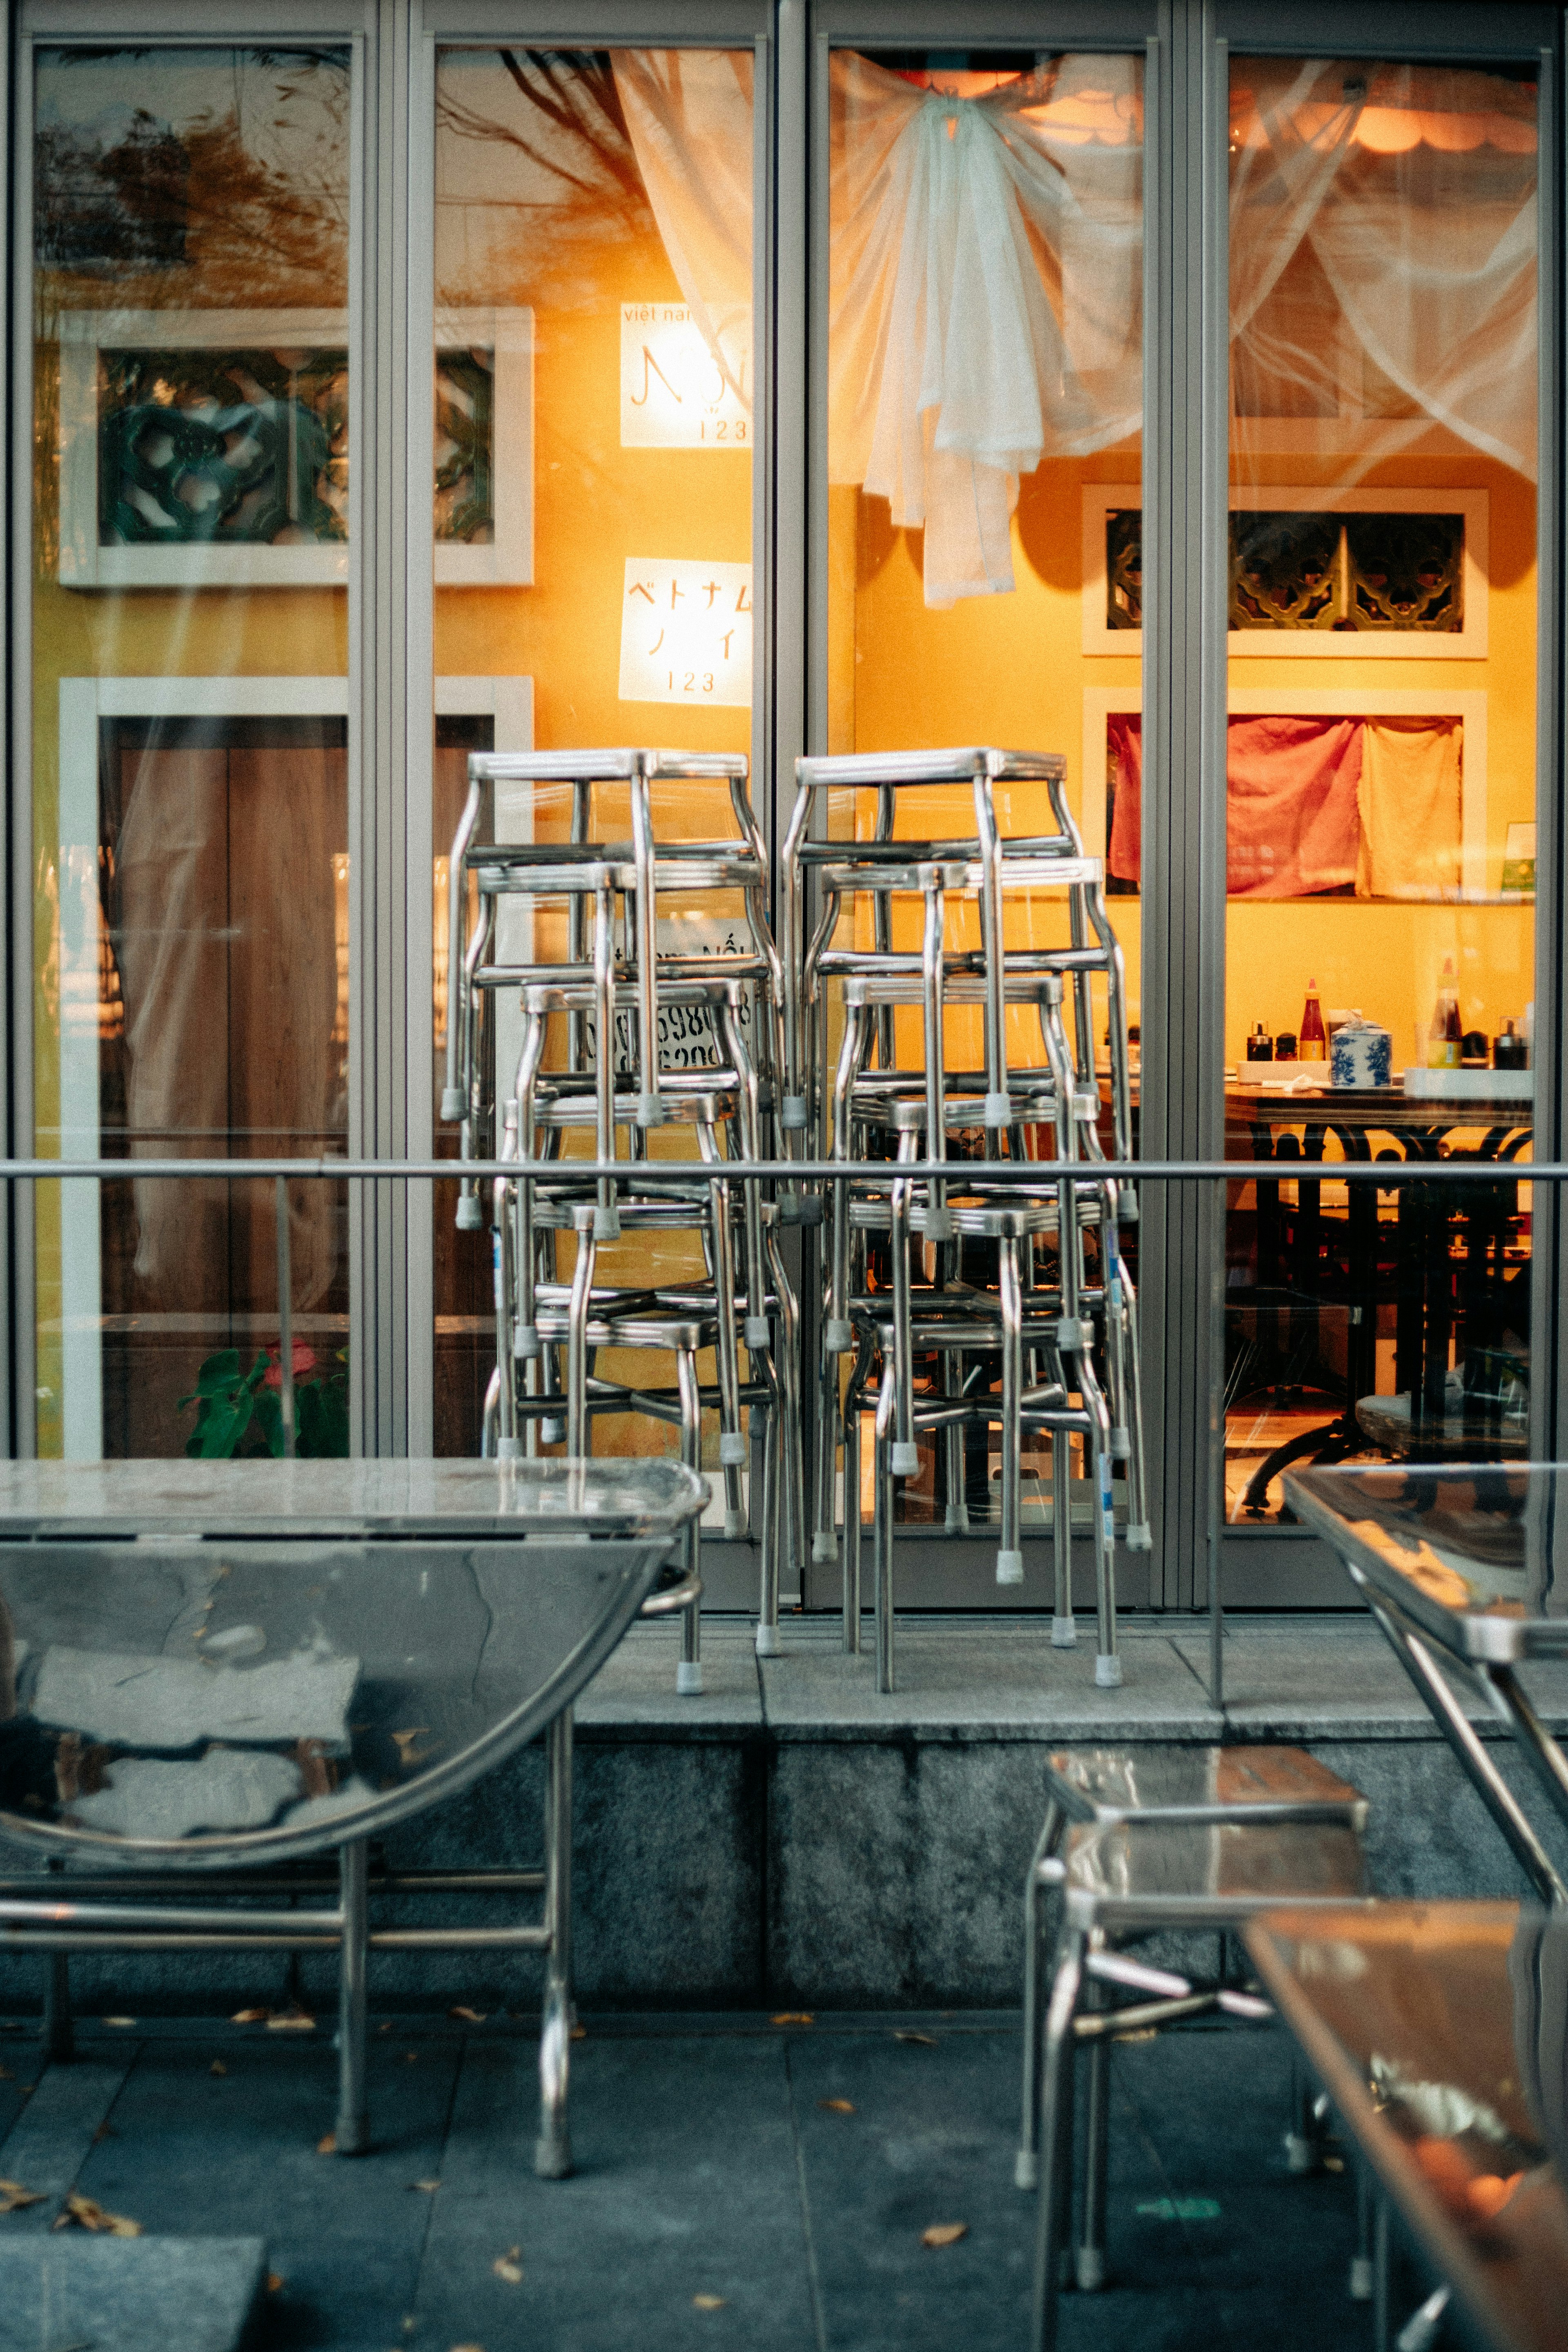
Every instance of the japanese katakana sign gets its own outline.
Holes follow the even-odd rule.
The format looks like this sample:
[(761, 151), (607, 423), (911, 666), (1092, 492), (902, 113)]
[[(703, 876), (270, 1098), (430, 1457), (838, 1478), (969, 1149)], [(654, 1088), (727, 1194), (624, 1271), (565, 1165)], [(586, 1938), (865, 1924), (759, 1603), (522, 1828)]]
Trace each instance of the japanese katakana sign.
[(751, 421), (745, 404), (718, 363), (685, 304), (624, 303), (621, 307), (620, 406), (622, 446), (750, 450)]
[(752, 697), (752, 570), (748, 564), (627, 557), (625, 564), (618, 695), (622, 701), (749, 707)]

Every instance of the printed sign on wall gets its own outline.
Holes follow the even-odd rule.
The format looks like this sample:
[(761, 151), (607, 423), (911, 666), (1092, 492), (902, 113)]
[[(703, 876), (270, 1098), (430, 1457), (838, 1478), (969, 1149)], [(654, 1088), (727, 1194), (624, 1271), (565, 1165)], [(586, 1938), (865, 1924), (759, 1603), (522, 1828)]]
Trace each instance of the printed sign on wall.
[(622, 447), (750, 448), (752, 428), (746, 407), (720, 367), (686, 305), (625, 303), (621, 306), (620, 387)]
[(747, 707), (751, 704), (752, 644), (752, 570), (749, 564), (629, 557), (626, 560), (618, 694), (623, 701)]

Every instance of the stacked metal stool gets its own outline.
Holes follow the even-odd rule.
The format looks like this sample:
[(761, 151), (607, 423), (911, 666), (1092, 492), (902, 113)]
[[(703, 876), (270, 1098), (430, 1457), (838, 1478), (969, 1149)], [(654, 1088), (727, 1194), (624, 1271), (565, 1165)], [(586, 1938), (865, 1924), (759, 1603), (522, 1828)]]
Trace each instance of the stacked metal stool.
[[(784, 862), (788, 1083), (783, 1125), (817, 1160), (889, 1161), (888, 1178), (847, 1175), (826, 1185), (822, 1370), (818, 1393), (814, 1557), (835, 1556), (837, 1455), (844, 1450), (844, 1640), (860, 1645), (859, 1430), (864, 1399), (873, 1391), (878, 1686), (893, 1683), (892, 1535), (898, 1479), (918, 1472), (920, 1433), (941, 1437), (948, 1530), (966, 1528), (964, 1433), (1001, 1423), (999, 1582), (1022, 1583), (1020, 1466), (1024, 1429), (1048, 1432), (1053, 1450), (1054, 1642), (1072, 1645), (1070, 1446), (1076, 1434), (1085, 1453), (1096, 1559), (1099, 1682), (1117, 1683), (1112, 1465), (1125, 1465), (1130, 1546), (1147, 1547), (1135, 1297), (1119, 1243), (1138, 1205), (1130, 1187), (1092, 1172), (1105, 1156), (1094, 1029), (1106, 1023), (1110, 1136), (1117, 1158), (1131, 1157), (1131, 1076), (1121, 955), (1104, 908), (1102, 864), (1087, 856), (1067, 804), (1060, 757), (982, 749), (803, 760)], [(920, 830), (932, 787), (970, 789), (973, 831), (942, 839)], [(1009, 937), (1046, 894), (1066, 912), (1066, 939), (1047, 947)], [(950, 1034), (955, 1013), (981, 1022), (984, 1066), (965, 1068)], [(1047, 831), (1003, 832), (1002, 794), (1049, 818)], [(1041, 1157), (1080, 1165), (1084, 1171), (1034, 1182), (1016, 1172)], [(843, 838), (874, 793), (868, 839)], [(926, 1179), (896, 1171), (924, 1160), (938, 1172)], [(935, 1367), (923, 1391), (916, 1388), (916, 1357)]]
[[(471, 756), (468, 797), (450, 855), (448, 1044), (442, 1117), (461, 1124), (461, 1160), (500, 1159), (517, 1167), (485, 1188), (460, 1180), (458, 1227), (493, 1227), (498, 1356), (486, 1405), (486, 1449), (510, 1455), (564, 1442), (571, 1455), (587, 1456), (595, 1416), (632, 1412), (676, 1424), (688, 1466), (700, 1466), (703, 1412), (717, 1409), (726, 1534), (761, 1533), (760, 1652), (776, 1650), (781, 1557), (798, 1558), (801, 1541), (798, 1309), (777, 1245), (777, 1207), (735, 1171), (768, 1156), (784, 1052), (782, 971), (768, 919), (769, 861), (749, 796), (742, 756), (631, 750)], [(561, 838), (497, 841), (495, 792), (502, 784), (567, 793)], [(687, 1263), (639, 1285), (603, 1262), (607, 1248), (672, 1234), (696, 1237)], [(661, 802), (693, 799), (722, 787), (736, 831), (710, 840), (661, 821)], [(676, 1377), (662, 1387), (600, 1376), (598, 1352), (607, 1349), (669, 1354)], [(679, 1688), (701, 1689), (699, 1600), (685, 1611)], [(650, 1186), (645, 1175), (654, 1156), (690, 1161), (691, 1176)], [(691, 1139), (696, 1153), (657, 1150), (650, 1139), (663, 1129)], [(754, 1453), (761, 1465), (760, 1496), (749, 1512), (742, 1475)], [(572, 1158), (588, 1155), (609, 1173), (574, 1177)], [(699, 1574), (700, 1531), (688, 1530), (688, 1568)], [(715, 1378), (700, 1379), (699, 1355), (710, 1349)]]

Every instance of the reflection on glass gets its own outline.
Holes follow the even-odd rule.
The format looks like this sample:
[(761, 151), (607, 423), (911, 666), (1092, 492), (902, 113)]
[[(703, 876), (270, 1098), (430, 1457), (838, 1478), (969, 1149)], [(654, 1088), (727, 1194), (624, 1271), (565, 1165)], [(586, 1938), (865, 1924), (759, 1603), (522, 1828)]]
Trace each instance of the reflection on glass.
[[(347, 753), (349, 55), (345, 49), (39, 50), (34, 92), (34, 630), (35, 1114), (39, 1150), (69, 1157), (234, 1157), (342, 1149), (347, 1116)], [(73, 1456), (278, 1450), (279, 1252), (273, 1185), (144, 1181), (44, 1189), (37, 1202), (38, 1452)], [(289, 1202), (301, 1451), (347, 1452), (345, 1205), (333, 1188), (300, 1184)]]
[[(1138, 57), (993, 50), (843, 50), (830, 58), (826, 750), (840, 753), (992, 742), (1066, 755), (1068, 801), (1091, 855), (1106, 850), (1107, 713), (1140, 711), (1142, 686), (1137, 551), (1142, 408), (1142, 77)], [(1008, 899), (1005, 935), (1012, 947), (1067, 944), (1066, 895), (1044, 889)], [(973, 799), (964, 788), (901, 799), (895, 829), (960, 839), (973, 832)], [(944, 1523), (943, 1449), (925, 1444), (921, 1472), (900, 1488), (903, 1516)], [(1002, 832), (1037, 835), (1053, 828), (1043, 787), (998, 788)], [(992, 1517), (999, 1462), (973, 1430), (963, 1497), (973, 1524)], [(973, 1069), (984, 1061), (978, 1013), (949, 1006), (943, 1024), (948, 1066)], [(1116, 910), (1135, 1041), (1140, 986), (1138, 908)], [(1051, 1445), (1028, 1459), (1026, 1514), (1048, 1521)], [(828, 813), (831, 832), (865, 837), (875, 824), (874, 793)], [(978, 946), (977, 909), (955, 895), (945, 910), (949, 948)], [(892, 945), (918, 947), (922, 909), (917, 898), (893, 903)], [(1009, 1054), (1026, 1066), (1039, 1049), (1018, 1012), (1009, 1014)], [(1108, 592), (1103, 534), (1108, 514), (1127, 520)], [(902, 1063), (923, 1054), (919, 1016), (900, 1014)], [(853, 908), (857, 946), (872, 944), (873, 908), (864, 897)], [(837, 991), (828, 991), (830, 1052), (837, 1052)], [(871, 1445), (861, 1447), (869, 1513)], [(949, 1149), (984, 1148), (977, 1135)]]
[[(755, 394), (752, 314), (752, 60), (749, 51), (449, 49), (439, 54), (436, 98), (436, 505), (435, 1097), (438, 1104), (446, 1042), (446, 856), (464, 802), (468, 752), (634, 744), (751, 753), (752, 698), (752, 463)], [(436, 1188), (435, 1214), (436, 1451), (476, 1454), (495, 1346), (489, 1234), (453, 1231), (456, 1186)], [(615, 1287), (693, 1280), (702, 1265), (696, 1236), (674, 1233), (601, 1249), (595, 1280)], [(569, 839), (571, 790), (500, 787), (497, 833), (510, 840)], [(736, 838), (727, 790), (689, 785), (656, 803), (655, 822), (687, 838)], [(565, 900), (542, 900), (525, 936), (513, 904), (503, 910), (500, 951), (565, 953)], [(595, 1452), (673, 1452), (677, 1432), (641, 1416), (595, 1419)], [(720, 947), (742, 911), (737, 894), (698, 894), (678, 919), (697, 949)], [(592, 837), (629, 838), (626, 796), (595, 791)], [(664, 1382), (669, 1364), (603, 1351), (605, 1377)], [(521, 1032), (515, 1004), (498, 1011), (497, 1065), (510, 1078)], [(669, 1128), (649, 1139), (658, 1156), (691, 1150), (690, 1131)], [(437, 1124), (437, 1150), (457, 1153), (455, 1129)], [(563, 1237), (558, 1270), (570, 1273), (573, 1241)]]
[[(1536, 639), (1537, 93), (1532, 71), (1237, 58), (1231, 80), (1231, 641), (1227, 830), (1226, 1150), (1316, 1171), (1347, 1160), (1481, 1158), (1498, 1164), (1496, 1184), (1377, 1192), (1298, 1171), (1232, 1188), (1226, 1233), (1226, 1517), (1245, 1524), (1278, 1517), (1288, 1462), (1362, 1455), (1499, 1459), (1525, 1452), (1529, 1395), (1530, 1189), (1509, 1171), (1531, 1157)], [(1125, 725), (1113, 749), (1114, 841), (1139, 793), (1138, 743)]]

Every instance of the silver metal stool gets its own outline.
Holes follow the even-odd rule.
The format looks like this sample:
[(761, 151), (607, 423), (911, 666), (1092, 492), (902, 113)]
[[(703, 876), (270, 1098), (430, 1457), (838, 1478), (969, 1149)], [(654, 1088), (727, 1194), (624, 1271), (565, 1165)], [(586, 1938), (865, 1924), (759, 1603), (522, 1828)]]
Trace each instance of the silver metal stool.
[[(1073, 2114), (1078, 2047), (1089, 2051), (1089, 2072), (1082, 2213), (1072, 2266), (1080, 2289), (1104, 2285), (1110, 2045), (1117, 2033), (1163, 2027), (1215, 2009), (1253, 2021), (1272, 2015), (1268, 2003), (1224, 1983), (1201, 1985), (1167, 1969), (1148, 1967), (1122, 1948), (1145, 1935), (1233, 1930), (1270, 1905), (1343, 1904), (1364, 1895), (1364, 1867), (1357, 1816), (1364, 1803), (1350, 1790), (1338, 1800), (1309, 1800), (1306, 1813), (1295, 1813), (1266, 1797), (1255, 1806), (1176, 1805), (1164, 1814), (1123, 1810), (1067, 1826), (1063, 1851), (1045, 1853), (1031, 1865), (1030, 1879), (1063, 1889), (1064, 1914), (1040, 2036), (1038, 2205), (1032, 2352), (1054, 2352), (1062, 2258), (1073, 2238)], [(1110, 1987), (1142, 1997), (1120, 2006), (1107, 2006)], [(1223, 1759), (1224, 1749), (1194, 1752)]]

